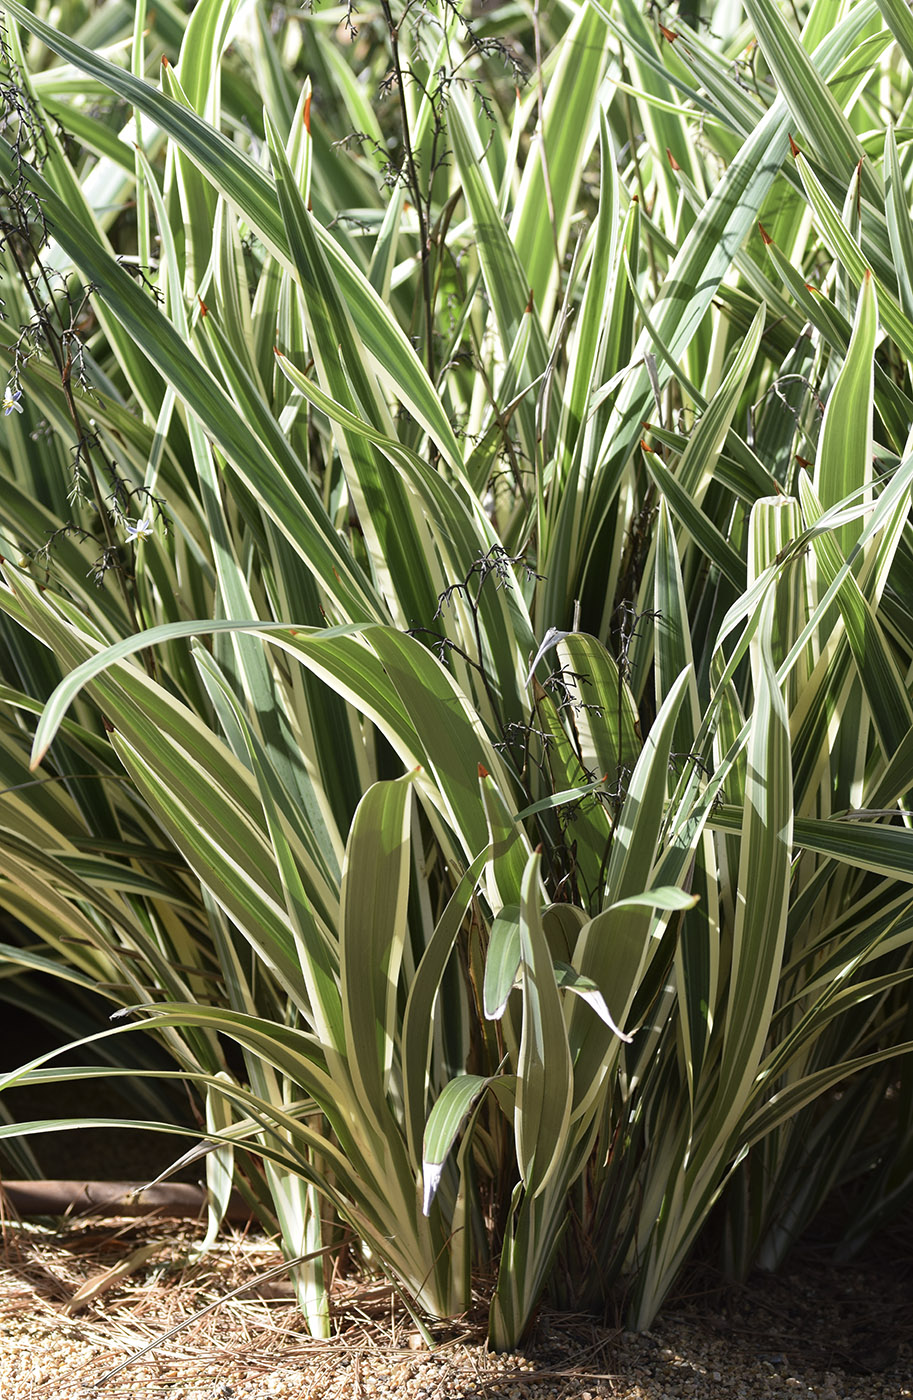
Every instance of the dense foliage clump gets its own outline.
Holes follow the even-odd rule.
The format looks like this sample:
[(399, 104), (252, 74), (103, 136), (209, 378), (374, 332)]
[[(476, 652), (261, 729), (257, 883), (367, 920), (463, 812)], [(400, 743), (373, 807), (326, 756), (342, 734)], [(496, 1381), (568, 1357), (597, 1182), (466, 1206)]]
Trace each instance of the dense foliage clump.
[[(198, 1110), (214, 1234), (234, 1181), (281, 1236), (311, 1330), (327, 1331), (326, 1260), (345, 1239), (394, 1279), (420, 1315), (459, 1314), (479, 1273), (496, 1274), (490, 1328), (497, 1347), (517, 1344), (543, 1291), (573, 1306), (598, 1306), (624, 1286), (632, 1325), (649, 1323), (718, 1204), (727, 1268), (778, 1264), (836, 1182), (853, 1182), (857, 1203), (842, 1249), (853, 1250), (910, 1195), (913, 902), (913, 534), (910, 527), (913, 328), (913, 19), (903, 0), (816, 1), (638, 7), (633, 0), (472, 8), (448, 0), (302, 11), (222, 0), (134, 9), (67, 3), (51, 28), (44, 5), (4, 0), (0, 214), (5, 394), (0, 439), (0, 902), (15, 931), (1, 950), (8, 988), (51, 973), (76, 989), (52, 1006), (58, 1020), (100, 992), (121, 1019), (88, 1039), (123, 1075), (137, 1070), (125, 1048), (145, 1032), (147, 1077), (185, 1082)], [(9, 1086), (97, 1074), (50, 1059), (5, 1076)], [(29, 1170), (27, 1123), (0, 1129)]]

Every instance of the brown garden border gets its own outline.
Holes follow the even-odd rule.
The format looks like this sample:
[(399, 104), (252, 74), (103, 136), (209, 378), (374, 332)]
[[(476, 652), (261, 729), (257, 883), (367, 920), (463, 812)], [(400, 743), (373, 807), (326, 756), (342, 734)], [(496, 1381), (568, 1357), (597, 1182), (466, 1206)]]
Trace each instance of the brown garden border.
[[(169, 1182), (150, 1185), (136, 1181), (34, 1180), (0, 1180), (0, 1195), (5, 1205), (20, 1216), (90, 1214), (94, 1216), (132, 1218), (154, 1214), (175, 1218), (197, 1218), (206, 1210), (206, 1192), (195, 1184)], [(250, 1208), (238, 1193), (232, 1193), (225, 1219), (232, 1224), (244, 1224), (252, 1219)]]

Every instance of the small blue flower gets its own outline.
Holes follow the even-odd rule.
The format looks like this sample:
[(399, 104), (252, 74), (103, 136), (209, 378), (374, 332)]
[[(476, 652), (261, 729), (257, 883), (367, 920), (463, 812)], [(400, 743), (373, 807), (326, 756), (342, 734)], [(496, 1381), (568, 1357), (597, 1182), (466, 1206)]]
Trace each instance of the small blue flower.
[(8, 385), (3, 400), (3, 410), (4, 416), (8, 416), (14, 410), (19, 413), (23, 412), (22, 405), (18, 402), (21, 397), (21, 391), (17, 389), (13, 391), (12, 385)]
[(149, 517), (144, 517), (135, 522), (128, 522), (127, 527), (127, 542), (134, 542), (147, 539), (154, 536), (154, 521)]

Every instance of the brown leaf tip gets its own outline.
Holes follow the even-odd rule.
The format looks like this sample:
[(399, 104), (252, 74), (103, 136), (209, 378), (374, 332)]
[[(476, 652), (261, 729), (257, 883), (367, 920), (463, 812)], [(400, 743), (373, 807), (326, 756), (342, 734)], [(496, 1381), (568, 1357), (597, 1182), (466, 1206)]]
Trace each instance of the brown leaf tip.
[(102, 721), (104, 728), (107, 733), (111, 733), (116, 732), (115, 726), (104, 716), (102, 716)]
[(667, 147), (666, 152), (671, 168), (675, 171), (679, 171), (681, 167), (669, 147)]
[(769, 246), (773, 244), (773, 239), (767, 232), (762, 224), (759, 221), (758, 227), (765, 245)]
[(201, 297), (198, 296), (201, 317), (205, 317), (208, 313), (208, 307)]
[(672, 31), (660, 23), (659, 28), (660, 32), (663, 38), (672, 44), (679, 37), (676, 32)]
[(161, 63), (162, 67), (166, 69), (171, 66), (168, 59), (166, 55), (162, 55)]
[(789, 141), (791, 153), (796, 158), (801, 152), (799, 147), (794, 140), (790, 132), (789, 137)]
[(303, 110), (303, 120), (306, 131), (310, 134), (311, 128), (310, 120), (311, 100), (311, 96), (309, 93), (305, 100)]
[(489, 774), (488, 770), (480, 763), (478, 765), (478, 776), (482, 779), (487, 778)]
[(644, 439), (641, 439), (640, 444), (642, 450), (652, 455), (656, 455), (654, 449), (648, 445)]

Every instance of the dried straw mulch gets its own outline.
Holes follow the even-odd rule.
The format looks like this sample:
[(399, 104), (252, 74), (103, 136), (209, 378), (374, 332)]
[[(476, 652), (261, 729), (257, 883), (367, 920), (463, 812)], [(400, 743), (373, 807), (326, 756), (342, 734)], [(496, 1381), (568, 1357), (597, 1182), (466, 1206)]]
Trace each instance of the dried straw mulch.
[(4, 1221), (0, 1262), (0, 1400), (323, 1400), (557, 1400), (614, 1397), (618, 1400), (740, 1400), (817, 1397), (821, 1400), (898, 1400), (913, 1393), (913, 1239), (895, 1236), (894, 1257), (836, 1273), (810, 1250), (781, 1279), (759, 1278), (748, 1288), (724, 1290), (708, 1271), (696, 1272), (651, 1332), (635, 1336), (587, 1317), (542, 1311), (525, 1354), (495, 1357), (485, 1346), (484, 1299), (471, 1317), (434, 1328), (435, 1349), (430, 1351), (387, 1285), (341, 1278), (333, 1285), (334, 1337), (325, 1343), (307, 1337), (287, 1282), (269, 1273), (282, 1259), (268, 1239), (241, 1231), (229, 1232), (202, 1262), (187, 1263), (188, 1252), (202, 1232), (194, 1223), (146, 1220), (75, 1220), (49, 1225)]

